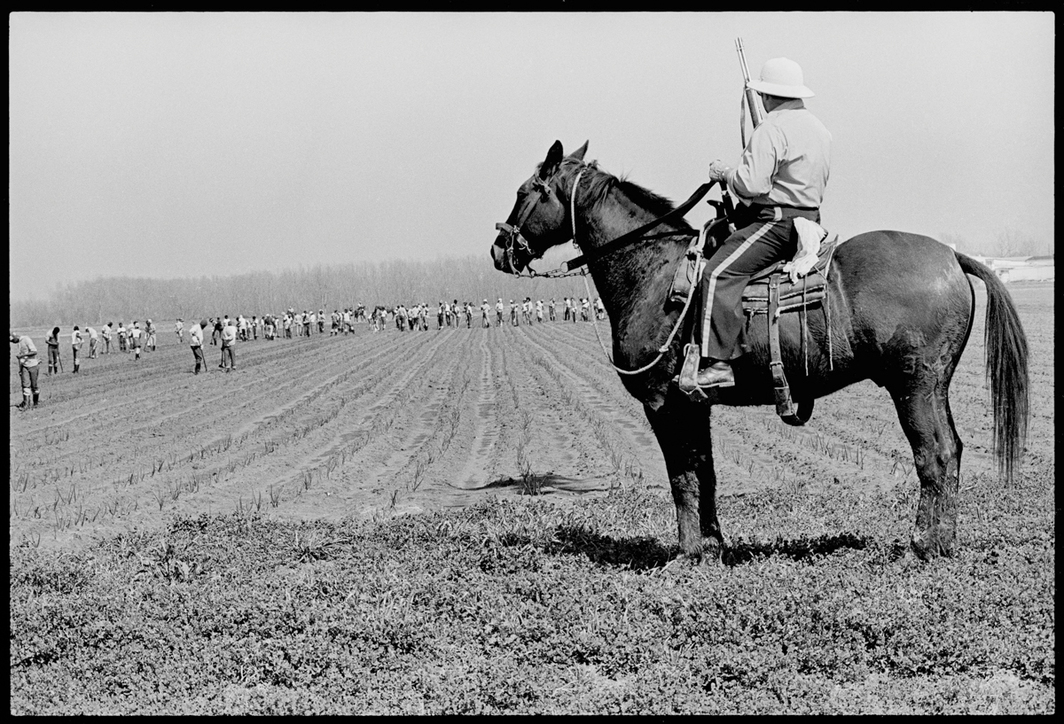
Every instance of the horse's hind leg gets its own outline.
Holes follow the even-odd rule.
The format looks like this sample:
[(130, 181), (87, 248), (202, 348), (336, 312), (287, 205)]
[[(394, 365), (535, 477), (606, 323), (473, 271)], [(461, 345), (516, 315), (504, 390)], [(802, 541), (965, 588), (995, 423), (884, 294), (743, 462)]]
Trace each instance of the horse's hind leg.
[(948, 401), (948, 375), (944, 378), (925, 379), (903, 391), (891, 391), (900, 421), (913, 450), (916, 469), (920, 483), (921, 491), (911, 545), (915, 553), (921, 558), (952, 555), (956, 529), (956, 513), (962, 443), (955, 429)]
[(723, 541), (716, 512), (716, 481), (713, 463), (710, 421), (710, 408), (674, 398), (657, 410), (644, 409), (663, 452), (677, 514), (680, 548), (685, 555), (695, 558), (719, 559)]

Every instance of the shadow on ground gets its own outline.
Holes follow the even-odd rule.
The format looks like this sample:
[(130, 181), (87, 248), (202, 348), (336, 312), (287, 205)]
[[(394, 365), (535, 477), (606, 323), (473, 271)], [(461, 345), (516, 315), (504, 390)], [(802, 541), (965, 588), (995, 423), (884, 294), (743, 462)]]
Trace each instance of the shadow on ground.
[[(582, 527), (560, 526), (555, 529), (553, 539), (542, 547), (547, 554), (570, 554), (583, 555), (596, 564), (640, 571), (664, 568), (670, 561), (680, 557), (678, 546), (665, 546), (653, 538), (616, 538), (599, 534)], [(851, 532), (810, 538), (761, 542), (741, 542), (724, 548), (720, 560), (726, 566), (738, 566), (773, 556), (783, 556), (796, 560), (829, 555), (841, 550), (864, 550), (869, 544), (869, 539)], [(503, 545), (526, 545), (534, 542), (525, 536), (510, 535), (503, 538)]]
[(476, 491), (499, 490), (513, 490), (522, 494), (535, 495), (548, 494), (552, 492), (561, 491), (572, 493), (585, 493), (609, 490), (609, 482), (600, 478), (572, 478), (549, 472), (544, 474), (533, 473), (527, 476), (498, 478), (485, 484), (472, 488), (461, 488), (461, 490)]
[(778, 539), (774, 541), (756, 542), (741, 542), (725, 547), (720, 558), (725, 565), (734, 566), (742, 565), (754, 560), (771, 556), (784, 556), (799, 561), (807, 558), (829, 555), (841, 550), (864, 550), (871, 541), (866, 537), (851, 533), (842, 533), (834, 535), (825, 535), (810, 539), (805, 537), (791, 540)]

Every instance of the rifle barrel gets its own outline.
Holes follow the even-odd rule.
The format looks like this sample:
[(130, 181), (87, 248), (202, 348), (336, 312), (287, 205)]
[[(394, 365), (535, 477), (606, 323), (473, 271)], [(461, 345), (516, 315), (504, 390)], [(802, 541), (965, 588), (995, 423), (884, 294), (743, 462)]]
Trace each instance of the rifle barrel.
[(741, 38), (737, 38), (735, 42), (737, 51), (739, 57), (741, 70), (743, 74), (744, 81), (749, 82), (750, 78), (747, 64), (744, 53), (743, 43)]

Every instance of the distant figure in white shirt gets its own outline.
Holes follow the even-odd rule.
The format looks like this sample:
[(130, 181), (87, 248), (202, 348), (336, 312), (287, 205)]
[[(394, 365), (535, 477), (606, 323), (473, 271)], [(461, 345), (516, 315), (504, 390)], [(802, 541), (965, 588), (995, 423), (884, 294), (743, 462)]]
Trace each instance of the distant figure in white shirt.
[(194, 322), (190, 328), (190, 346), (194, 356), (195, 363), (194, 374), (198, 376), (201, 366), (206, 374), (207, 366), (202, 349), (203, 341), (203, 330), (208, 327), (208, 320), (204, 318), (198, 322)]
[(79, 371), (80, 360), (79, 355), (83, 340), (78, 324), (73, 327), (71, 335), (72, 350), (73, 356), (73, 364), (72, 373), (78, 373)]
[(230, 320), (228, 325), (222, 329), (221, 338), (221, 367), (228, 372), (236, 369), (235, 364), (235, 347), (237, 339), (237, 329), (235, 320)]

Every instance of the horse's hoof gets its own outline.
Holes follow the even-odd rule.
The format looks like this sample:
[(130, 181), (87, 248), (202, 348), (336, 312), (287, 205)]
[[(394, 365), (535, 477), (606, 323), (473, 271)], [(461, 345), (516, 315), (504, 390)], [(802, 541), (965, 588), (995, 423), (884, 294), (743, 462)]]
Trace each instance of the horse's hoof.
[(940, 557), (953, 557), (953, 541), (932, 531), (927, 531), (921, 534), (914, 533), (910, 541), (910, 546), (912, 550), (919, 559), (925, 561)]
[(723, 543), (712, 538), (705, 538), (702, 543), (699, 552), (695, 558), (697, 562), (702, 565), (715, 565), (721, 563), (724, 549)]

